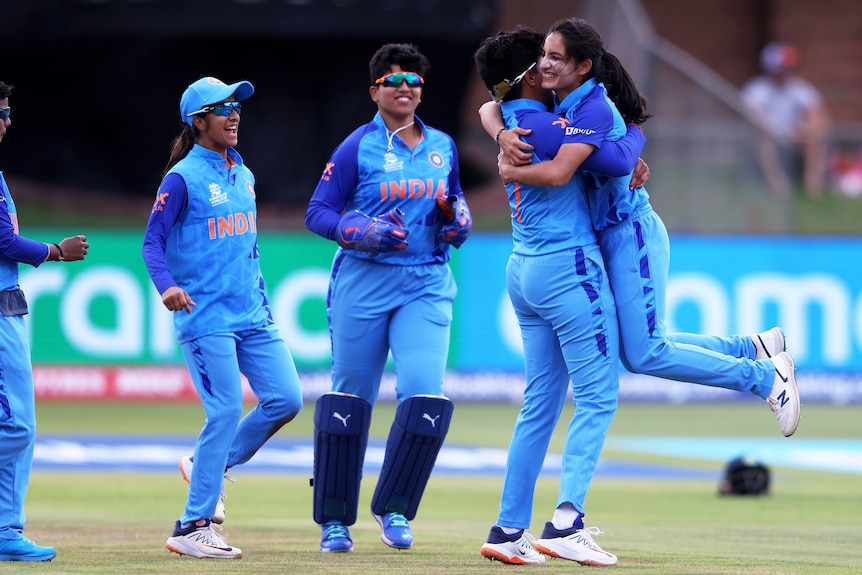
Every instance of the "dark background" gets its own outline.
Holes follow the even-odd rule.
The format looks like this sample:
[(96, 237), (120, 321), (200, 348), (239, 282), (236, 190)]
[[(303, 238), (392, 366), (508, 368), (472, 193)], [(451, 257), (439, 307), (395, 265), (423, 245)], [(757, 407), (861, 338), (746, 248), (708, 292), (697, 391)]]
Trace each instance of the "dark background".
[[(179, 99), (187, 84), (209, 74), (230, 83), (247, 78), (257, 89), (244, 108), (238, 148), (257, 176), (260, 203), (305, 204), (313, 191), (322, 168), (334, 147), (356, 127), (370, 120), (376, 109), (368, 94), (368, 60), (383, 42), (414, 42), (432, 63), (418, 116), (457, 139), (459, 106), (474, 71), (471, 54), (495, 24), (496, 1), (427, 0), (419, 1), (371, 0), (248, 1), (228, 0), (120, 0), (92, 1), (28, 0), (24, 2), (3, 2), (3, 43), (0, 79), (15, 86), (10, 102), (14, 127), (4, 139), (0, 165), (9, 173), (40, 182), (152, 198), (168, 158), (172, 140), (180, 132)], [(480, 175), (463, 164), (462, 183), (466, 189)]]

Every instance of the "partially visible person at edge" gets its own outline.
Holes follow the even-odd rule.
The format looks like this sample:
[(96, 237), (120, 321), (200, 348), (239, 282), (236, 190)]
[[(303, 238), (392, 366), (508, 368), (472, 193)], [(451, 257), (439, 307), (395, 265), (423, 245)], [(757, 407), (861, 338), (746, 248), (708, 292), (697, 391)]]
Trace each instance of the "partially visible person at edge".
[[(592, 219), (614, 295), (620, 327), (620, 358), (625, 368), (633, 373), (751, 393), (765, 400), (777, 420), (781, 433), (788, 438), (797, 430), (800, 414), (800, 402), (793, 359), (786, 351), (784, 331), (778, 327), (752, 335), (712, 336), (687, 333), (667, 334), (665, 323), (670, 247), (666, 226), (653, 210), (645, 187), (631, 189), (628, 178), (607, 177), (587, 172), (587, 190)], [(555, 92), (555, 111), (570, 120), (580, 141), (598, 147), (606, 140), (615, 140), (626, 132), (626, 124), (641, 124), (649, 118), (645, 99), (617, 58), (605, 50), (600, 34), (584, 20), (573, 18), (556, 21), (546, 36), (543, 55), (539, 67), (543, 75), (543, 86)], [(569, 180), (579, 164), (572, 160), (578, 148), (565, 144), (553, 160), (531, 165), (513, 165), (510, 160), (522, 148), (530, 149), (513, 131), (504, 130), (498, 139), (503, 150), (498, 157), (503, 182), (516, 181), (533, 185), (558, 185)], [(497, 106), (486, 102), (480, 111), (484, 127), (491, 135), (504, 126)]]
[[(236, 149), (243, 101), (255, 91), (251, 83), (243, 81), (228, 85), (213, 77), (204, 77), (189, 85), (180, 98), (180, 116), (184, 127), (174, 142), (145, 233), (143, 259), (166, 308), (172, 312), (179, 343), (206, 415), (193, 455), (180, 458), (179, 470), (189, 486), (185, 507), (166, 544), (169, 551), (200, 558), (240, 559), (243, 551), (228, 544), (212, 524), (225, 521), (224, 483), (226, 469), (247, 462), (273, 434), (294, 418), (303, 406), (297, 367), (273, 319), (261, 272), (256, 220), (255, 177)], [(240, 374), (245, 376), (259, 403), (243, 417), (243, 392)]]
[[(594, 566), (616, 566), (618, 557), (602, 549), (592, 537), (602, 532), (597, 527), (584, 528), (585, 499), (617, 404), (619, 380), (619, 335), (614, 303), (584, 192), (586, 176), (580, 170), (562, 186), (533, 186), (514, 181), (506, 184), (512, 216), (513, 250), (506, 268), (507, 289), (521, 330), (524, 350), (526, 385), (523, 403), (511, 438), (498, 518), (480, 552), (486, 558), (512, 564), (544, 564), (544, 554)], [(525, 138), (533, 147), (533, 163), (553, 159), (572, 136), (569, 122), (546, 109), (553, 95), (542, 87), (542, 76), (536, 65), (542, 53), (544, 34), (528, 28), (520, 27), (485, 39), (473, 56), (480, 75), (495, 101), (500, 101), (507, 128), (524, 127), (531, 131)], [(538, 542), (524, 531), (530, 527), (536, 483), (553, 433), (565, 405), (570, 384), (575, 408), (566, 436), (557, 505)], [(628, 178), (646, 141), (639, 127), (632, 124), (624, 138), (599, 147), (577, 141), (579, 169)], [(621, 153), (612, 152), (624, 142), (633, 144)]]
[[(51, 244), (35, 241), (19, 235), (19, 222), (16, 207), (4, 177), (0, 171), (0, 313), (0, 349), (2, 353), (2, 368), (0, 372), (0, 484), (3, 488), (0, 492), (0, 561), (24, 561), (28, 562), (49, 561), (56, 557), (55, 547), (37, 545), (24, 536), (25, 514), (23, 507), (30, 480), (36, 433), (35, 397), (30, 348), (30, 337), (24, 318), (28, 311), (28, 304), (19, 284), (19, 262), (36, 267), (47, 261), (73, 262), (85, 259), (89, 246), (85, 235), (76, 235)], [(4, 139), (11, 124), (9, 98), (15, 86), (0, 82), (0, 143)]]
[(782, 42), (773, 42), (762, 48), (760, 63), (763, 73), (749, 80), (741, 89), (741, 98), (750, 118), (762, 130), (758, 139), (758, 157), (766, 180), (773, 192), (780, 197), (788, 197), (793, 188), (802, 188), (809, 197), (820, 197), (823, 193), (826, 170), (826, 135), (829, 119), (821, 94), (813, 84), (799, 76), (797, 72), (800, 60), (799, 51), (795, 46)]
[(363, 462), (371, 416), (390, 351), (398, 374), (395, 388), (398, 404), (386, 446), (385, 455), (370, 511), (381, 527), (383, 543), (398, 549), (410, 549), (413, 543), (412, 521), (449, 426), (454, 407), (443, 391), (456, 286), (449, 264), (451, 247), (459, 248), (471, 234), (472, 218), (460, 186), (458, 150), (450, 136), (422, 122), (416, 114), (430, 62), (412, 44), (385, 44), (371, 57), (369, 93), (378, 110), (371, 121), (352, 132), (333, 152), (307, 208), (307, 229), (338, 244), (331, 271), (326, 311), (332, 340), (332, 388), (316, 401), (313, 518), (322, 527), (321, 552), (346, 552), (354, 549), (349, 529), (356, 521)]

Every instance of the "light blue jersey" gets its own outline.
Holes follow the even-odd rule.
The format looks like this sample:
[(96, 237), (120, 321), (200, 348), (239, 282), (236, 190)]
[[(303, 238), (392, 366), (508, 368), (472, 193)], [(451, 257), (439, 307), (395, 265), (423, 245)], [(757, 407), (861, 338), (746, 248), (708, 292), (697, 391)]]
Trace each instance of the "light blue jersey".
[[(144, 237), (143, 258), (159, 294), (174, 286), (184, 289), (195, 303), (190, 314), (181, 309), (172, 312), (177, 335), (193, 383), (207, 415), (197, 442), (187, 501), (179, 521), (181, 525), (212, 517), (218, 504), (226, 469), (247, 462), (272, 435), (295, 417), (302, 407), (302, 394), (294, 361), (271, 315), (260, 268), (257, 238), (257, 217), (254, 176), (235, 149), (227, 148), (227, 157), (197, 144), (167, 173), (159, 188)], [(243, 415), (243, 374), (259, 403)]]
[[(566, 185), (557, 187), (530, 186), (516, 181), (506, 185), (512, 216), (513, 250), (506, 267), (507, 290), (520, 327), (524, 350), (526, 385), (523, 404), (511, 440), (497, 523), (502, 526), (527, 529), (531, 523), (535, 487), (549, 443), (567, 399), (567, 388), (571, 386), (577, 411), (568, 429), (557, 504), (569, 503), (582, 512), (604, 439), (616, 409), (618, 392), (618, 331), (613, 298), (589, 215), (583, 175), (577, 172)], [(534, 146), (533, 163), (554, 159), (571, 126), (568, 120), (548, 111), (540, 101), (520, 99), (501, 104), (506, 128), (522, 127), (533, 131), (523, 139)], [(628, 160), (634, 165), (637, 155)]]
[[(540, 255), (596, 243), (596, 237), (590, 221), (586, 195), (584, 193), (584, 175), (577, 171), (569, 185), (557, 187), (536, 187), (516, 181), (505, 184), (512, 216), (513, 252), (522, 255)], [(553, 159), (564, 140), (568, 123), (557, 115), (549, 112), (543, 103), (530, 99), (518, 99), (502, 103), (503, 118), (508, 129), (519, 127), (532, 130), (529, 141), (534, 147), (534, 163)]]
[[(197, 305), (192, 314), (178, 313), (173, 314), (178, 340), (182, 343), (201, 336), (259, 328), (273, 323), (260, 268), (257, 238), (257, 215), (253, 173), (245, 166), (239, 153), (231, 148), (228, 153), (232, 163), (229, 169), (220, 154), (195, 144), (190, 153), (171, 169), (160, 189), (144, 245), (162, 243), (161, 249), (171, 279), (178, 286), (188, 292)], [(160, 218), (167, 218), (170, 227), (167, 236), (160, 240), (154, 239)], [(155, 279), (159, 275), (151, 269), (158, 266), (159, 249), (149, 251), (148, 264)], [(169, 286), (156, 281), (160, 293)], [(174, 180), (173, 174), (182, 177), (182, 183)]]

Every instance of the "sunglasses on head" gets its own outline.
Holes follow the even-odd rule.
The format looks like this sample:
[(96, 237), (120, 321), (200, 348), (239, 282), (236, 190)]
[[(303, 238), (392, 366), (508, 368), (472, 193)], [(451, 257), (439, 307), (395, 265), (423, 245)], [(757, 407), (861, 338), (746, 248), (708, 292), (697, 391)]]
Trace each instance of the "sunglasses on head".
[(241, 114), (242, 108), (241, 103), (236, 101), (229, 101), (203, 107), (197, 111), (188, 114), (189, 117), (200, 114), (211, 112), (221, 116), (230, 116), (233, 111), (235, 111), (239, 114)]
[(510, 89), (522, 81), (525, 75), (536, 66), (536, 62), (534, 62), (524, 71), (512, 80), (505, 79), (501, 82), (492, 87), (489, 91), (493, 98), (497, 102), (501, 102)]
[(376, 85), (381, 85), (385, 87), (400, 87), (405, 81), (409, 87), (414, 88), (422, 87), (424, 80), (420, 75), (412, 72), (399, 72), (387, 74), (377, 79), (374, 83)]
[(0, 111), (0, 120), (4, 121), (8, 119), (10, 116), (11, 111), (11, 107), (7, 107), (1, 110)]

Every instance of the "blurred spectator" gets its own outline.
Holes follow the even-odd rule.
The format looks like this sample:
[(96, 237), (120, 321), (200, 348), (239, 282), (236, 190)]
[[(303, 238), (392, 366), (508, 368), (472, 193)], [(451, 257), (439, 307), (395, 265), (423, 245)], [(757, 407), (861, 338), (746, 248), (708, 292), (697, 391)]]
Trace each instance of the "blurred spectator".
[(763, 48), (760, 58), (761, 67), (764, 73), (749, 80), (741, 89), (743, 102), (753, 121), (761, 130), (758, 148), (760, 163), (769, 186), (776, 195), (786, 198), (795, 187), (802, 187), (810, 197), (822, 196), (825, 173), (825, 134), (828, 123), (827, 114), (819, 91), (809, 82), (795, 75), (799, 62), (799, 52), (793, 45), (774, 41)]

